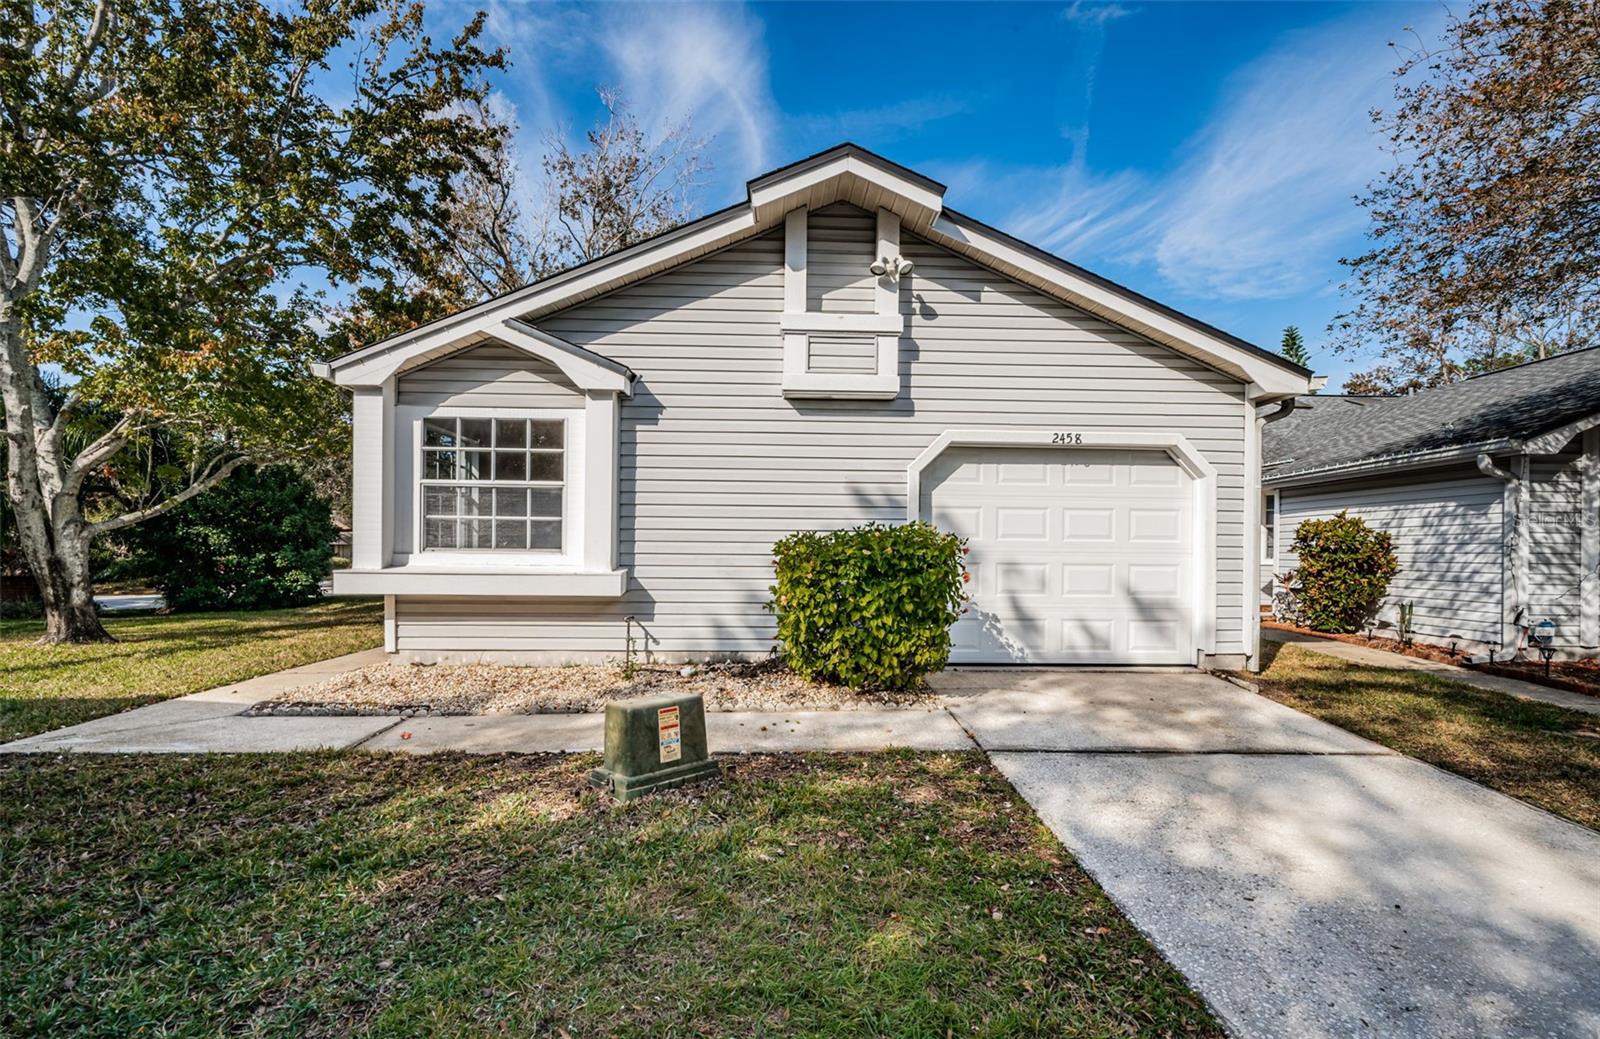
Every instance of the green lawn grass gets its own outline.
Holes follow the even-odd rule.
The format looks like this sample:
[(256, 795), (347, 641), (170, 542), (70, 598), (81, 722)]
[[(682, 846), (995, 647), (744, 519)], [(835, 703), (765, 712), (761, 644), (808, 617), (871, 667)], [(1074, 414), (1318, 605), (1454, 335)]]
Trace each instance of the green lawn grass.
[(1269, 666), (1259, 675), (1249, 676), (1267, 696), (1405, 754), (1430, 763), (1594, 829), (1600, 829), (1600, 736), (1600, 717), (1478, 689), (1436, 675), (1353, 664), (1293, 646), (1265, 642), (1264, 649)]
[(105, 625), (118, 642), (91, 645), (47, 646), (37, 644), (42, 621), (0, 622), (0, 743), (138, 706), (382, 644), (382, 604), (370, 601), (331, 601), (299, 610), (106, 618)]
[(981, 754), (758, 756), (724, 759), (728, 779), (616, 806), (585, 785), (594, 756), (412, 757), (330, 753), (266, 757), (0, 758), (0, 1035), (337, 1036), (747, 1036), (1220, 1036), (1202, 1003), (1065, 852)]

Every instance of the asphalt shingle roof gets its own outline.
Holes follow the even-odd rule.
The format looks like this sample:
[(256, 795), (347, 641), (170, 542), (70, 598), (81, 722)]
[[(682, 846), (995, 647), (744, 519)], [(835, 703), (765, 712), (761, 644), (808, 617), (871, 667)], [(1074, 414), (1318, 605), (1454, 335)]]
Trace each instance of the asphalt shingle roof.
[(1316, 395), (1298, 397), (1294, 411), (1280, 419), (1266, 423), (1263, 433), (1263, 478), (1268, 481), (1340, 466), (1391, 459), (1397, 463), (1417, 454), (1535, 436), (1600, 411), (1600, 348), (1591, 348), (1490, 373), (1404, 397)]

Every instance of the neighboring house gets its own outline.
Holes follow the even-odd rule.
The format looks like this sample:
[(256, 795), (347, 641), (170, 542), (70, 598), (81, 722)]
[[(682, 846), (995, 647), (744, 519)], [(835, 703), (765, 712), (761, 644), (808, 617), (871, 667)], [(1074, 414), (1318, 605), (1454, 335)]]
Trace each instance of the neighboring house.
[(1392, 534), (1401, 568), (1378, 617), (1393, 636), (1400, 602), (1413, 603), (1415, 635), (1424, 641), (1476, 651), (1507, 652), (1525, 644), (1527, 628), (1547, 618), (1557, 624), (1556, 644), (1564, 654), (1592, 655), (1600, 645), (1600, 368), (1600, 349), (1589, 349), (1502, 370), (1406, 397), (1312, 396), (1299, 398), (1288, 413), (1268, 420), (1264, 432), (1264, 568), (1279, 575), (1296, 566), (1291, 543), (1300, 522), (1347, 511)]
[(618, 659), (629, 645), (660, 660), (763, 656), (773, 649), (774, 622), (768, 612), (772, 543), (792, 531), (925, 518), (971, 539), (974, 609), (953, 630), (955, 662), (1243, 664), (1256, 651), (1259, 413), (1310, 389), (1309, 372), (946, 208), (942, 184), (846, 144), (749, 181), (746, 200), (663, 235), (321, 365), (319, 373), (354, 392), (354, 563), (334, 576), (335, 593), (386, 597), (386, 647), (401, 660), (547, 662)]

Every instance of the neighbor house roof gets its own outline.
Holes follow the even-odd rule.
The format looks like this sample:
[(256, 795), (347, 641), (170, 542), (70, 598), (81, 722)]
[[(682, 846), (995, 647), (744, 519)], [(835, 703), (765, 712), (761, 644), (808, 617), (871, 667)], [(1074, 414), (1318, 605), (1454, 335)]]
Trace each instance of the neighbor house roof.
[(1372, 470), (1418, 466), (1474, 456), (1480, 452), (1549, 454), (1560, 450), (1583, 429), (1600, 423), (1600, 348), (1590, 348), (1485, 374), (1404, 397), (1316, 395), (1297, 397), (1293, 410), (1263, 427), (1263, 483), (1313, 482)]
[(514, 318), (536, 325), (543, 316), (616, 290), (761, 233), (781, 227), (789, 210), (844, 201), (868, 210), (885, 209), (897, 214), (906, 230), (1096, 316), (1206, 363), (1251, 385), (1254, 399), (1283, 398), (1306, 389), (1310, 372), (1278, 356), (1018, 240), (944, 206), (944, 185), (848, 142), (749, 180), (746, 200), (629, 247), (318, 365), (318, 373), (346, 385), (363, 385), (373, 378), (385, 377), (407, 361), (398, 355), (419, 355), (463, 341), (469, 335), (501, 335), (504, 321)]

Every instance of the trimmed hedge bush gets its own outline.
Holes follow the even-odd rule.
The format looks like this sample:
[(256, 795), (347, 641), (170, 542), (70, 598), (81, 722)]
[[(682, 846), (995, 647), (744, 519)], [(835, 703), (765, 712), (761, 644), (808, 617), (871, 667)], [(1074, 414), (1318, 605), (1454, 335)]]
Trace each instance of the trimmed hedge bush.
[(321, 598), (319, 583), (331, 573), (330, 543), (336, 532), (330, 517), (330, 505), (297, 470), (284, 466), (246, 467), (239, 469), (223, 483), (151, 521), (128, 528), (122, 539), (130, 554), (129, 567), (150, 575), (171, 609), (178, 612), (285, 608), (313, 603)]
[(1387, 590), (1390, 579), (1399, 571), (1390, 533), (1369, 527), (1364, 520), (1342, 511), (1332, 519), (1302, 521), (1295, 533), (1293, 545), (1300, 566), (1288, 576), (1292, 585), (1298, 584), (1297, 603), (1302, 623), (1314, 630), (1335, 633), (1354, 633), (1374, 614)]
[(943, 668), (950, 651), (949, 628), (961, 614), (965, 599), (964, 541), (925, 522), (893, 526), (871, 524), (835, 532), (801, 532), (782, 539), (774, 547), (776, 579), (768, 609), (776, 615), (784, 660), (807, 679), (832, 682), (859, 689), (905, 689), (917, 686), (927, 673)]

